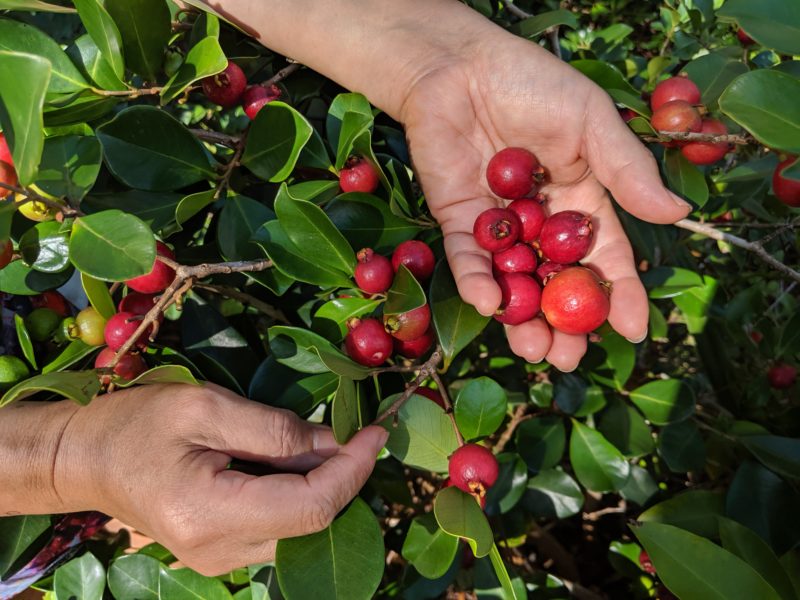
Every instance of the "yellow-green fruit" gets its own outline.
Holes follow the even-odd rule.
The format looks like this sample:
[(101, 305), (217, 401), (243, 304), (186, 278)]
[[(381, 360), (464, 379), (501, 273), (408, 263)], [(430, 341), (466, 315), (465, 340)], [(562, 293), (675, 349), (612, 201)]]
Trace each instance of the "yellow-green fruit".
[[(39, 201), (33, 200), (19, 205), (18, 210), (24, 216), (34, 221), (40, 222), (52, 220), (59, 211), (57, 209), (49, 206)], [(58, 198), (44, 191), (35, 185), (31, 185), (29, 188), (41, 196), (55, 202), (62, 203)], [(19, 203), (24, 197), (20, 195), (16, 199)]]
[(29, 370), (26, 364), (17, 357), (9, 355), (0, 356), (0, 392), (4, 392), (29, 376)]
[(106, 321), (94, 308), (90, 306), (79, 312), (75, 319), (75, 327), (77, 330), (77, 336), (85, 343), (92, 346), (99, 346), (105, 343), (104, 336), (104, 332)]
[(61, 319), (59, 315), (51, 309), (43, 307), (33, 310), (25, 319), (25, 326), (31, 338), (35, 341), (42, 342), (48, 340), (55, 331), (58, 326)]

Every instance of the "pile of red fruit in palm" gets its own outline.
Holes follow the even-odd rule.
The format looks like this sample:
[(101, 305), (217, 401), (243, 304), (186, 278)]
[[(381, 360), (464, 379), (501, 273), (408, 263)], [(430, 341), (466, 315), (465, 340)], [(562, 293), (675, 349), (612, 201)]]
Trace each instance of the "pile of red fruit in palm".
[(221, 72), (215, 75), (204, 78), (201, 82), (202, 89), (206, 96), (213, 102), (225, 108), (231, 108), (241, 104), (247, 116), (252, 120), (265, 105), (281, 96), (281, 89), (275, 85), (266, 86), (259, 84), (248, 86), (246, 77), (242, 69), (236, 64), (229, 61), (227, 67)]
[(507, 148), (494, 155), (487, 167), (487, 181), (492, 192), (501, 198), (513, 201), (505, 208), (492, 208), (481, 213), (475, 221), (473, 232), (478, 245), (492, 253), (494, 276), (502, 292), (502, 303), (494, 319), (508, 325), (517, 325), (536, 318), (541, 311), (550, 325), (560, 331), (571, 334), (590, 333), (606, 320), (610, 307), (610, 287), (592, 269), (576, 264), (586, 256), (592, 244), (593, 234), (591, 217), (580, 212), (569, 210), (546, 215), (544, 195), (537, 193), (539, 185), (544, 181), (544, 170), (535, 155), (523, 148)]

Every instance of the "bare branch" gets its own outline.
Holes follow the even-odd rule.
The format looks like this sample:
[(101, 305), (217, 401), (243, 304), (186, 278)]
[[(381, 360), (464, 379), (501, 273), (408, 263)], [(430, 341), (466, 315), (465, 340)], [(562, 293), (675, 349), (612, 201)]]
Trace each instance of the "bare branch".
[(238, 147), (240, 136), (234, 136), (214, 131), (199, 129), (190, 129), (190, 132), (198, 139), (212, 143), (224, 145), (234, 148)]
[(494, 447), (494, 452), (497, 454), (501, 453), (512, 437), (516, 429), (521, 422), (530, 418), (526, 413), (529, 405), (525, 403), (522, 403), (517, 406), (512, 414), (512, 416)]
[(442, 359), (442, 348), (438, 346), (427, 361), (418, 367), (419, 371), (414, 380), (409, 384), (401, 395), (393, 402), (391, 406), (382, 413), (374, 420), (373, 424), (379, 424), (390, 416), (396, 416), (399, 410), (402, 406), (411, 396), (421, 384), (426, 379), (433, 376), (436, 372), (436, 368)]
[(301, 63), (294, 62), (281, 69), (269, 79), (259, 84), (263, 87), (267, 88), (282, 81), (288, 77), (288, 76), (297, 71), (303, 66)]
[(502, 2), (507, 11), (520, 19), (527, 19), (533, 15), (516, 6), (511, 0), (502, 0)]
[(59, 202), (43, 196), (31, 190), (2, 182), (0, 182), (0, 189), (4, 189), (9, 190), (24, 197), (20, 200), (15, 200), (14, 203), (18, 207), (31, 202), (38, 202), (61, 213), (66, 217), (84, 216), (83, 212), (72, 207), (67, 202)]
[(699, 142), (720, 143), (725, 142), (740, 145), (745, 145), (753, 143), (753, 139), (745, 136), (733, 134), (707, 134), (691, 132), (659, 132), (656, 136), (645, 134), (638, 134), (641, 139), (648, 142), (683, 141)]
[(227, 286), (199, 283), (195, 283), (193, 288), (206, 290), (241, 302), (254, 308), (260, 312), (277, 321), (288, 324), (289, 321), (282, 311), (260, 300), (249, 294), (240, 291), (235, 288)]
[(230, 160), (225, 167), (223, 174), (218, 183), (213, 197), (215, 201), (220, 198), (230, 186), (230, 180), (234, 171), (240, 164), (240, 160), (246, 144), (248, 130), (245, 131), (237, 142), (234, 153)]

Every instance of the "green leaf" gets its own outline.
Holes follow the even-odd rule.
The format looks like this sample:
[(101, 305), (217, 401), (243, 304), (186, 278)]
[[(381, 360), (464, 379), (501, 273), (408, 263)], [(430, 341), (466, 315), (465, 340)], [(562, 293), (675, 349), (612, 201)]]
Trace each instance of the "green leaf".
[(171, 18), (167, 4), (159, 0), (127, 0), (123, 2), (107, 2), (105, 6), (119, 29), (124, 47), (127, 66), (147, 80), (155, 82), (162, 66), (163, 57), (171, 32)]
[(269, 329), (269, 341), (272, 354), (279, 362), (299, 371), (309, 373), (321, 373), (332, 371), (340, 375), (350, 377), (356, 380), (361, 380), (369, 375), (370, 369), (352, 361), (326, 339), (310, 331), (301, 328), (282, 326), (274, 326)]
[(648, 470), (636, 465), (632, 465), (631, 470), (631, 474), (627, 483), (620, 491), (620, 495), (628, 501), (643, 506), (647, 505), (651, 499), (659, 490), (658, 486)]
[(361, 396), (360, 386), (348, 377), (340, 377), (338, 387), (331, 406), (331, 426), (336, 441), (341, 444), (345, 443), (362, 428), (368, 424), (368, 418), (365, 401)]
[(393, 214), (388, 204), (383, 200), (370, 194), (354, 192), (339, 195), (326, 206), (326, 212), (333, 223), (350, 243), (354, 250), (369, 247), (379, 253), (388, 254), (401, 242), (412, 239), (423, 229), (411, 221)]
[(466, 539), (477, 559), (485, 556), (490, 552), (494, 542), (492, 531), (486, 518), (476, 499), (471, 495), (463, 492), (454, 486), (450, 486), (439, 491), (434, 499), (434, 515), (440, 527), (448, 534)]
[(288, 409), (302, 416), (312, 413), (320, 402), (336, 392), (339, 382), (339, 377), (334, 373), (329, 372), (311, 375), (305, 375), (277, 362), (273, 356), (269, 356), (259, 366), (255, 372), (250, 383), (247, 396), (252, 400), (275, 407)]
[(70, 399), (82, 405), (87, 405), (100, 390), (100, 383), (94, 371), (69, 371), (67, 372), (57, 372), (37, 375), (19, 383), (7, 391), (0, 399), (0, 408), (12, 402), (26, 398), (42, 391), (48, 391)]
[(633, 87), (616, 67), (609, 63), (599, 60), (580, 59), (571, 61), (570, 65), (577, 69), (601, 87), (617, 102), (634, 110), (641, 115), (650, 116), (650, 110), (640, 97), (640, 92)]
[(63, 370), (76, 363), (94, 352), (97, 348), (84, 343), (80, 340), (74, 340), (56, 357), (42, 368), (42, 374), (45, 374)]
[(711, 52), (688, 63), (683, 69), (687, 74), (690, 80), (696, 84), (701, 92), (703, 104), (710, 107), (715, 106), (721, 94), (735, 78), (749, 70), (741, 60), (735, 60), (722, 52)]
[(433, 514), (428, 513), (412, 520), (401, 550), (403, 558), (410, 562), (420, 574), (429, 579), (436, 579), (443, 576), (447, 571), (455, 558), (459, 544), (458, 537), (451, 535), (440, 528)]
[(383, 309), (384, 315), (394, 315), (411, 311), (426, 304), (427, 300), (424, 291), (414, 276), (405, 265), (400, 265), (395, 275), (391, 288), (388, 290), (386, 302)]
[(432, 309), (434, 326), (438, 340), (442, 347), (444, 355), (444, 369), (448, 368), (457, 354), (467, 346), (485, 327), (489, 321), (489, 317), (484, 317), (473, 307), (465, 303), (460, 297), (452, 274), (446, 260), (441, 260), (436, 267), (430, 286), (430, 302)]
[(718, 522), (717, 517), (723, 515), (725, 510), (725, 500), (723, 494), (702, 490), (684, 492), (651, 507), (639, 516), (639, 520), (643, 522), (654, 522), (672, 525), (704, 537), (713, 538), (718, 538)]
[(0, 518), (0, 578), (4, 578), (9, 570), (42, 535), (50, 529), (52, 518), (48, 515), (33, 515), (29, 516), (13, 516)]
[[(519, 600), (527, 595), (526, 591), (527, 589), (524, 583), (518, 578), (512, 581), (509, 576), (508, 571), (496, 544), (493, 543), (489, 556), (493, 569), (498, 580), (501, 584), (504, 596), (508, 600)], [(515, 583), (520, 584), (520, 589), (515, 587)]]
[(85, 29), (96, 44), (106, 62), (111, 66), (117, 78), (122, 78), (125, 72), (125, 68), (122, 50), (122, 39), (119, 31), (115, 23), (106, 9), (98, 0), (73, 0)]
[(97, 311), (102, 316), (107, 320), (111, 318), (116, 312), (116, 307), (106, 284), (103, 282), (90, 276), (85, 273), (81, 273), (81, 283), (84, 291), (90, 303)]
[(542, 12), (532, 17), (524, 19), (512, 27), (512, 31), (524, 37), (532, 38), (554, 27), (561, 26), (566, 26), (572, 29), (578, 29), (578, 20), (575, 14), (568, 10), (564, 9)]
[[(11, 52), (0, 50), (0, 122), (12, 154), (19, 183), (24, 186), (31, 184), (35, 179), (44, 144), (42, 112), (45, 92), (51, 77), (51, 66), (46, 59), (39, 56)], [(7, 22), (0, 18), (0, 48), (2, 48), (3, 32), (3, 24)]]
[(752, 134), (759, 142), (773, 149), (796, 153), (800, 152), (800, 107), (795, 100), (800, 94), (800, 79), (778, 71), (766, 69), (760, 69), (742, 75), (733, 81), (718, 100), (722, 111)]
[(552, 468), (560, 462), (563, 455), (566, 443), (566, 433), (563, 420), (556, 416), (542, 416), (524, 421), (518, 426), (515, 436), (515, 443), (517, 450), (531, 471), (535, 473)]
[(108, 167), (120, 181), (133, 188), (154, 191), (162, 191), (178, 189), (199, 181), (216, 177), (204, 147), (182, 124), (169, 114), (157, 108), (148, 106), (133, 106), (122, 111), (111, 121), (98, 127), (96, 134), (103, 146)]
[(54, 221), (38, 223), (26, 231), (19, 240), (18, 249), (24, 262), (34, 270), (46, 273), (56, 273), (69, 268), (69, 231), (63, 231), (61, 224)]
[(800, 478), (800, 440), (796, 438), (768, 435), (741, 436), (740, 441), (760, 462), (773, 471), (790, 478)]
[(67, 14), (76, 12), (74, 8), (52, 4), (38, 0), (0, 0), (0, 9), (7, 10), (33, 11), (42, 12), (63, 13)]
[(377, 589), (384, 571), (384, 547), (380, 528), (375, 517), (367, 504), (357, 497), (346, 511), (323, 531), (302, 537), (278, 540), (276, 555), (276, 567), (280, 588), (287, 600), (327, 599), (369, 600)]
[(206, 577), (188, 568), (172, 569), (160, 564), (158, 582), (159, 598), (181, 598), (203, 600), (232, 600), (232, 596), (222, 581), (213, 577)]
[[(66, 51), (68, 55), (76, 65), (80, 68), (83, 75), (102, 89), (107, 90), (123, 91), (128, 87), (114, 71), (95, 42), (89, 34), (85, 34), (74, 40), (73, 45), (68, 47)], [(103, 97), (94, 97), (99, 100)]]
[(600, 492), (618, 490), (626, 484), (630, 473), (630, 465), (616, 447), (606, 440), (601, 433), (573, 419), (573, 427), (570, 439), (570, 458), (577, 480), (589, 490)]
[(597, 364), (592, 364), (591, 373), (592, 380), (617, 390), (622, 390), (633, 372), (636, 355), (635, 346), (622, 336), (608, 327), (604, 327), (600, 334), (602, 338), (599, 343), (592, 345), (593, 353), (602, 356), (602, 361)]
[(693, 164), (688, 161), (677, 148), (667, 148), (664, 153), (664, 170), (670, 189), (679, 195), (694, 202), (698, 208), (702, 208), (708, 200), (709, 196), (708, 187), (703, 173)]
[(704, 468), (706, 456), (705, 448), (702, 437), (695, 424), (689, 420), (669, 425), (661, 430), (658, 442), (659, 452), (669, 468), (674, 472), (700, 471)]
[(89, 214), (111, 209), (118, 209), (136, 216), (146, 223), (154, 231), (161, 231), (170, 226), (174, 221), (176, 208), (181, 200), (181, 195), (167, 192), (162, 193), (148, 192), (137, 190), (128, 190), (120, 193), (107, 193), (87, 196), (81, 205), (82, 209)]
[(455, 418), (460, 431), (467, 440), (471, 440), (488, 436), (494, 433), (500, 426), (505, 418), (507, 406), (507, 396), (505, 391), (498, 383), (487, 377), (478, 377), (467, 382), (460, 390), (454, 404)]
[(490, 514), (506, 514), (516, 506), (525, 492), (528, 476), (528, 470), (524, 461), (515, 453), (508, 452), (498, 455), (499, 471), (498, 479), (492, 487), (487, 490), (485, 499)]
[(143, 554), (138, 554), (123, 555), (113, 561), (108, 571), (108, 587), (116, 600), (159, 600), (159, 574), (161, 563), (154, 558)]
[(102, 165), (102, 147), (97, 138), (92, 136), (67, 135), (47, 138), (44, 143), (44, 147), (35, 183), (38, 188), (53, 196), (66, 198), (75, 204), (79, 203), (94, 185)]
[(689, 333), (696, 334), (703, 332), (708, 320), (708, 314), (718, 286), (718, 281), (709, 275), (703, 275), (703, 286), (689, 289), (685, 294), (675, 298), (674, 303), (682, 312), (686, 320), (686, 325)]
[(285, 180), (292, 172), (302, 149), (311, 137), (312, 127), (305, 117), (288, 105), (279, 101), (273, 101), (264, 106), (258, 113), (250, 128), (242, 158), (242, 164), (264, 180), (278, 182)]
[(17, 337), (24, 356), (34, 369), (37, 369), (37, 364), (34, 350), (30, 335), (25, 325), (25, 319), (16, 313), (14, 313), (14, 320)]
[(138, 217), (113, 209), (75, 219), (69, 246), (70, 260), (80, 271), (102, 281), (122, 281), (149, 273), (153, 268), (156, 256), (154, 239), (151, 230)]
[(341, 341), (347, 333), (347, 322), (354, 317), (361, 317), (372, 313), (381, 304), (381, 300), (375, 299), (351, 297), (353, 298), (336, 298), (327, 302), (320, 307), (314, 315), (312, 323), (312, 329), (327, 338), (336, 341)]
[(800, 54), (800, 8), (796, 3), (783, 0), (764, 0), (756, 4), (748, 0), (727, 0), (717, 13), (721, 20), (736, 20), (742, 28), (746, 30), (748, 35), (763, 45), (786, 54)]
[(680, 379), (669, 379), (650, 382), (633, 390), (630, 394), (631, 401), (642, 411), (649, 421), (657, 425), (664, 425), (684, 420), (693, 414), (695, 406), (695, 399), (693, 390)]
[(98, 559), (88, 551), (81, 556), (70, 561), (56, 570), (53, 584), (54, 590), (58, 598), (78, 598), (82, 600), (102, 600), (105, 587), (105, 569)]
[(372, 108), (366, 97), (358, 93), (344, 93), (336, 96), (329, 107), (326, 122), (326, 131), (329, 142), (332, 147), (338, 148), (340, 144), (339, 140), (342, 126), (342, 121), (346, 113), (350, 112), (357, 113), (370, 118), (372, 117)]
[(706, 600), (781, 600), (777, 593), (753, 568), (736, 556), (703, 538), (669, 525), (657, 523), (646, 523), (632, 529), (646, 550), (664, 584), (680, 598), (702, 598)]
[(528, 489), (524, 503), (533, 516), (539, 517), (564, 519), (579, 513), (584, 503), (584, 496), (579, 486), (569, 475), (558, 469), (551, 469), (542, 471), (528, 481), (527, 485)]
[(181, 66), (165, 85), (160, 95), (160, 100), (162, 107), (180, 96), (189, 86), (201, 79), (221, 72), (226, 68), (228, 61), (217, 39), (213, 37), (207, 37), (192, 47)]
[(660, 266), (650, 270), (642, 275), (642, 282), (649, 291), (649, 297), (656, 299), (671, 298), (685, 293), (690, 289), (703, 286), (703, 280), (702, 276), (691, 270), (675, 267)]
[(69, 280), (73, 272), (72, 268), (55, 273), (45, 273), (31, 269), (25, 265), (23, 261), (17, 260), (10, 263), (4, 268), (0, 270), (0, 292), (17, 295), (34, 295), (50, 289), (58, 288)]
[(202, 385), (195, 378), (187, 367), (179, 365), (160, 365), (146, 371), (131, 381), (127, 381), (121, 380), (117, 382), (117, 387), (125, 388), (138, 385), (155, 384), (165, 384), (178, 383), (188, 385)]
[[(398, 411), (396, 428), (392, 416), (388, 417), (380, 424), (391, 433), (385, 447), (393, 456), (407, 465), (436, 472), (447, 472), (450, 455), (457, 449), (458, 445), (451, 421), (439, 406), (425, 397), (412, 394), (408, 401), (404, 403)], [(396, 394), (385, 399), (381, 405), (381, 410), (385, 409), (400, 396)]]
[(631, 458), (650, 454), (655, 448), (655, 441), (651, 431), (641, 414), (633, 407), (616, 398), (610, 401), (606, 409), (601, 413), (597, 423), (597, 428), (607, 440), (620, 450), (624, 456)]

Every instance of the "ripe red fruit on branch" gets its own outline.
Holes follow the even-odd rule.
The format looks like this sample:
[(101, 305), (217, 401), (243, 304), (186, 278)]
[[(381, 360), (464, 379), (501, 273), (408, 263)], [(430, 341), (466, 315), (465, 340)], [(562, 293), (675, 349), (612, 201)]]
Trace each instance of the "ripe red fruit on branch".
[[(728, 151), (730, 147), (727, 142), (687, 142), (682, 145), (681, 150), (682, 154), (692, 163), (698, 165), (707, 165), (712, 164), (723, 158)], [(728, 132), (726, 126), (719, 120), (709, 118), (703, 119), (700, 133), (718, 135), (726, 135)]]
[(339, 179), (340, 187), (343, 192), (355, 192), (372, 193), (377, 190), (379, 183), (379, 178), (377, 170), (375, 166), (363, 157), (354, 155), (349, 157), (340, 172)]
[[(415, 391), (415, 394), (423, 396), (429, 399), (440, 406), (441, 408), (446, 410), (443, 397), (439, 391), (431, 388), (419, 386)], [(443, 487), (447, 487), (452, 484), (448, 478), (443, 486)]]
[[(12, 186), (16, 186), (18, 182), (12, 156), (4, 135), (0, 132), (0, 182)], [(4, 188), (0, 188), (0, 200), (11, 194), (11, 190)]]
[(2, 245), (2, 249), (0, 249), (0, 269), (1, 269), (8, 265), (11, 261), (13, 254), (13, 245), (10, 240), (6, 240)]
[(354, 276), (355, 282), (361, 290), (369, 294), (374, 294), (383, 293), (391, 287), (394, 275), (394, 271), (390, 262), (387, 258), (374, 252), (371, 248), (363, 248), (357, 254), (357, 258), (358, 262), (355, 269)]
[(564, 270), (568, 266), (551, 261), (543, 261), (536, 270), (535, 275), (540, 284), (545, 285), (553, 275)]
[(531, 273), (536, 269), (537, 263), (537, 259), (536, 252), (529, 245), (521, 243), (517, 243), (509, 249), (493, 254), (492, 259), (494, 267), (496, 271), (510, 273), (514, 272)]
[(772, 366), (767, 373), (768, 379), (771, 387), (775, 389), (788, 389), (795, 383), (797, 376), (797, 369), (794, 367), (785, 363), (779, 362)]
[(512, 147), (501, 150), (492, 157), (487, 166), (486, 175), (488, 184), (492, 192), (502, 198), (515, 200), (524, 197), (534, 191), (544, 178), (544, 169), (534, 154), (523, 148)]
[(393, 315), (384, 315), (384, 324), (386, 331), (396, 338), (405, 341), (409, 341), (414, 340), (423, 336), (430, 326), (431, 318), (431, 312), (428, 303), (417, 308), (407, 312)]
[(488, 489), (494, 485), (498, 477), (499, 471), (498, 462), (490, 450), (477, 444), (471, 443), (462, 446), (453, 453), (449, 460), (449, 476), (451, 483), (466, 493), (476, 494), (482, 498)]
[(701, 94), (699, 89), (696, 84), (687, 77), (683, 76), (677, 76), (665, 80), (657, 84), (651, 96), (650, 104), (651, 108), (654, 112), (667, 103), (672, 101), (679, 100), (684, 101), (691, 105), (696, 105), (701, 103)]
[(245, 74), (237, 64), (229, 61), (225, 69), (220, 73), (202, 79), (201, 83), (203, 91), (208, 98), (213, 102), (227, 108), (233, 107), (238, 104), (247, 85)]
[(543, 205), (545, 198), (543, 194), (538, 194), (533, 199), (523, 198), (511, 202), (507, 208), (512, 211), (518, 216), (521, 226), (519, 240), (523, 242), (530, 243), (536, 240), (539, 236), (541, 229), (546, 217)]
[(418, 281), (423, 282), (430, 278), (433, 272), (435, 265), (435, 258), (433, 253), (429, 246), (423, 242), (418, 240), (411, 240), (400, 243), (394, 250), (391, 261), (394, 272), (396, 273), (402, 263), (414, 276)]
[(501, 208), (493, 208), (486, 210), (479, 215), (474, 223), (473, 234), (478, 244), (484, 249), (494, 253), (503, 251), (513, 246), (519, 237), (521, 230), (521, 223), (516, 213), (510, 210)]
[(641, 566), (644, 571), (650, 574), (655, 574), (656, 570), (648, 554), (645, 550), (642, 550), (639, 555), (638, 559)]
[[(114, 351), (118, 350), (132, 337), (142, 321), (141, 316), (128, 312), (120, 312), (111, 317), (106, 324), (104, 332), (104, 339), (106, 344)], [(145, 331), (136, 341), (135, 346), (141, 348), (145, 348), (147, 344), (147, 339), (152, 329), (152, 324)]]
[[(156, 259), (152, 270), (147, 274), (128, 280), (125, 282), (128, 287), (138, 292), (151, 294), (160, 292), (167, 288), (172, 282), (175, 276), (175, 271), (169, 266), (157, 259)], [(162, 242), (156, 241), (156, 254), (174, 260), (175, 256), (171, 249)]]
[(390, 357), (393, 348), (392, 337), (386, 332), (382, 323), (375, 319), (361, 319), (353, 318), (348, 324), (349, 332), (345, 339), (345, 348), (349, 356), (355, 361), (365, 366), (374, 367), (380, 366)]
[(791, 207), (800, 207), (800, 180), (791, 179), (783, 176), (782, 171), (796, 160), (796, 157), (790, 157), (778, 164), (773, 174), (772, 182), (773, 188), (773, 192), (777, 198), (785, 204)]
[(542, 309), (549, 324), (560, 331), (572, 334), (583, 334), (591, 332), (602, 324), (606, 319), (610, 310), (609, 289), (591, 269), (576, 266), (567, 268), (556, 274), (549, 280), (542, 293)]
[(499, 311), (494, 317), (499, 322), (509, 325), (516, 325), (530, 320), (538, 314), (541, 306), (541, 288), (531, 275), (519, 273), (499, 273), (496, 279), (502, 293), (502, 301)]
[[(702, 119), (697, 109), (687, 102), (682, 100), (674, 100), (664, 104), (652, 113), (651, 124), (656, 131), (665, 133), (676, 132), (684, 133), (689, 132), (699, 132), (702, 127)], [(668, 145), (674, 146), (679, 144), (673, 143)]]
[(404, 341), (393, 337), (394, 348), (395, 352), (406, 358), (413, 359), (419, 358), (425, 355), (431, 348), (435, 341), (435, 335), (432, 327), (428, 327), (430, 328), (421, 336), (415, 339)]
[(119, 312), (129, 312), (138, 315), (144, 315), (152, 309), (156, 301), (156, 296), (151, 294), (144, 294), (137, 292), (130, 292), (119, 302), (118, 309)]
[(639, 115), (631, 109), (624, 107), (626, 108), (618, 108), (618, 112), (620, 116), (626, 123), (637, 117)]
[(737, 37), (742, 46), (748, 46), (754, 44), (755, 42), (745, 31), (743, 28), (739, 27), (737, 31)]
[(251, 85), (245, 90), (242, 96), (242, 104), (245, 114), (252, 120), (254, 120), (259, 111), (266, 105), (280, 97), (282, 92), (277, 85), (272, 85), (265, 87), (262, 85)]
[(14, 165), (13, 158), (5, 137), (1, 131), (0, 134), (0, 162), (4, 162), (7, 163), (13, 167)]
[(54, 290), (48, 290), (38, 295), (31, 297), (31, 303), (34, 308), (49, 308), (62, 317), (66, 317), (71, 315), (71, 310), (69, 305), (64, 296)]
[[(140, 354), (124, 353), (113, 369), (114, 374), (123, 379), (129, 381), (134, 379), (143, 373), (147, 370), (147, 366)], [(108, 367), (114, 359), (116, 352), (109, 347), (105, 347), (97, 356), (95, 360), (94, 367), (99, 369)], [(111, 376), (107, 374), (101, 376), (101, 382), (105, 387), (111, 383)]]
[(540, 235), (539, 246), (545, 258), (551, 261), (564, 264), (576, 262), (585, 257), (591, 245), (593, 235), (591, 217), (577, 211), (562, 211), (549, 216), (544, 224)]

